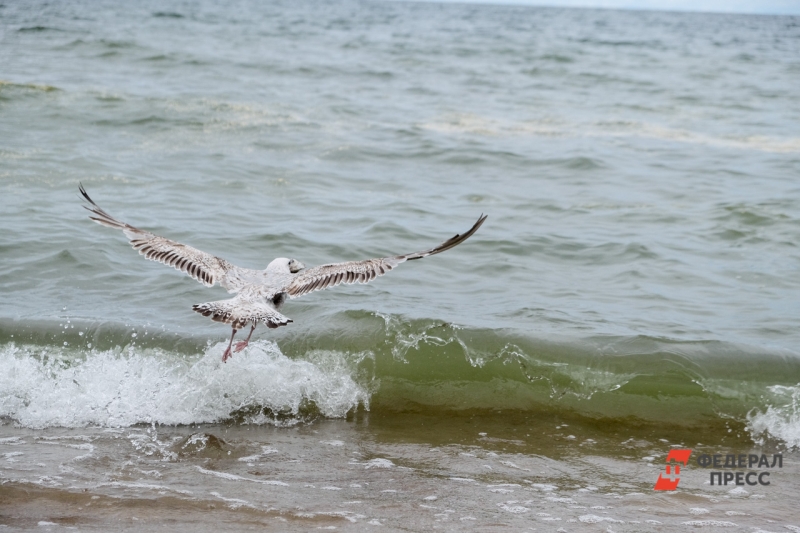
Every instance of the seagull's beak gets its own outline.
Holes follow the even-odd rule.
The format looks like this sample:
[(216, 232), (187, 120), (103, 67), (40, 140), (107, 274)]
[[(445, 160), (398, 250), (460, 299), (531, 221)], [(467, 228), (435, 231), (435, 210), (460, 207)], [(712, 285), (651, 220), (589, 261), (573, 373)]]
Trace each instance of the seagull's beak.
[(290, 272), (292, 273), (296, 273), (304, 269), (305, 265), (301, 262), (296, 260), (295, 259), (290, 267)]

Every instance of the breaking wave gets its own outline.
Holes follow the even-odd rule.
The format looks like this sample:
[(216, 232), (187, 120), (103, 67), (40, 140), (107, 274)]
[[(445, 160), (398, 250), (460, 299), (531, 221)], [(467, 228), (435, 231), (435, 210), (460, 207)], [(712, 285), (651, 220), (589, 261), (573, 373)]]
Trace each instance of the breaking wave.
[(126, 327), (85, 324), (62, 330), (37, 325), (25, 336), (16, 325), (0, 329), (0, 362), (6, 370), (0, 377), (0, 416), (27, 427), (128, 426), (141, 423), (188, 424), (211, 422), (293, 424), (319, 417), (340, 418), (362, 411), (391, 414), (412, 411), (509, 410), (557, 414), (589, 420), (662, 427), (723, 427), (732, 420), (748, 431), (754, 440), (800, 447), (800, 386), (790, 380), (800, 372), (800, 357), (793, 353), (717, 341), (681, 341), (643, 336), (596, 336), (579, 339), (534, 336), (515, 330), (471, 329), (437, 321), (348, 310), (328, 317), (311, 329), (296, 328), (285, 332), (278, 342), (259, 340), (225, 364), (220, 361), (225, 342), (205, 343), (191, 338), (175, 343), (174, 335), (156, 331), (137, 337)]
[(0, 359), (5, 370), (0, 377), (0, 416), (8, 417), (25, 427), (40, 428), (53, 426), (78, 427), (91, 425), (117, 427), (143, 423), (186, 424), (232, 420), (247, 423), (293, 423), (309, 416), (341, 417), (362, 404), (368, 407), (369, 395), (366, 389), (354, 381), (347, 364), (338, 353), (321, 351), (309, 354), (308, 360), (292, 360), (282, 354), (275, 343), (257, 342), (225, 364), (220, 361), (224, 343), (215, 344), (196, 357), (185, 358), (162, 350), (131, 347), (81, 353), (56, 347), (7, 344), (0, 349)]

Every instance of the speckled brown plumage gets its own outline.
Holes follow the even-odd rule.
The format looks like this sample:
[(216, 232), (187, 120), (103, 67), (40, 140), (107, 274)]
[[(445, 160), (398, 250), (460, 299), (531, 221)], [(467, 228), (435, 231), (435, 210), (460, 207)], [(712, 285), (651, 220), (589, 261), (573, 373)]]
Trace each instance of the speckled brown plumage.
[(366, 260), (327, 264), (305, 269), (304, 265), (295, 259), (276, 258), (263, 270), (241, 268), (223, 259), (191, 247), (134, 227), (111, 216), (96, 204), (81, 185), (80, 192), (89, 205), (83, 206), (93, 214), (89, 218), (102, 225), (122, 230), (134, 248), (147, 259), (162, 263), (183, 272), (209, 288), (218, 283), (230, 293), (237, 293), (234, 298), (193, 305), (193, 310), (215, 321), (231, 325), (233, 331), (227, 348), (223, 355), (223, 361), (230, 357), (233, 338), (238, 330), (250, 324), (251, 328), (247, 340), (237, 343), (235, 352), (246, 346), (258, 322), (275, 329), (293, 321), (278, 312), (287, 297), (294, 298), (341, 284), (366, 283), (390, 271), (403, 262), (433, 255), (453, 248), (473, 235), (486, 219), (484, 214), (465, 234), (459, 234), (431, 249), (413, 253)]

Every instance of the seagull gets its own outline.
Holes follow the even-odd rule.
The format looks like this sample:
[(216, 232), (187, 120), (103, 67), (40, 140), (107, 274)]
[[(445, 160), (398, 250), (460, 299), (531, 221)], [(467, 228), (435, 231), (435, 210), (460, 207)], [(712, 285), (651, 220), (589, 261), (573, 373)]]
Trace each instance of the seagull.
[[(235, 353), (247, 347), (258, 322), (263, 322), (269, 329), (284, 326), (294, 321), (279, 312), (287, 298), (296, 298), (312, 292), (343, 284), (366, 283), (392, 270), (402, 263), (440, 253), (455, 247), (470, 237), (480, 228), (487, 216), (482, 214), (467, 232), (455, 236), (428, 250), (367, 260), (324, 264), (309, 268), (296, 259), (277, 258), (270, 262), (264, 270), (242, 268), (216, 256), (138, 228), (112, 217), (94, 202), (81, 184), (79, 188), (81, 195), (90, 204), (82, 206), (92, 213), (90, 219), (104, 226), (122, 230), (134, 249), (147, 259), (173, 267), (208, 287), (218, 284), (234, 295), (233, 298), (193, 305), (193, 310), (215, 321), (229, 324), (232, 329), (229, 343), (221, 358), (224, 363)], [(233, 344), (235, 334), (249, 323), (251, 327), (246, 339)]]

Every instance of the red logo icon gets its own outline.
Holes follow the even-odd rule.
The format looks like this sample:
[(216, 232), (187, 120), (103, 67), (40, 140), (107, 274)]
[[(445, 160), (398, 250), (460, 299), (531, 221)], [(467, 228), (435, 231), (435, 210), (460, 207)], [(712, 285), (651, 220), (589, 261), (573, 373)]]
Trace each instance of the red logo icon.
[[(688, 449), (676, 449), (670, 451), (666, 459), (666, 466), (665, 473), (660, 474), (653, 490), (662, 491), (671, 491), (676, 489), (680, 480), (679, 476), (680, 472), (680, 463), (682, 463), (685, 467), (688, 463), (692, 450)], [(676, 461), (674, 465), (669, 462), (672, 460)]]

